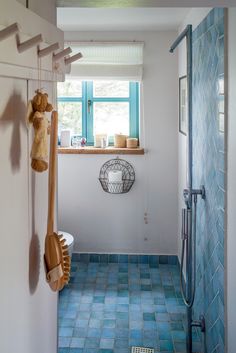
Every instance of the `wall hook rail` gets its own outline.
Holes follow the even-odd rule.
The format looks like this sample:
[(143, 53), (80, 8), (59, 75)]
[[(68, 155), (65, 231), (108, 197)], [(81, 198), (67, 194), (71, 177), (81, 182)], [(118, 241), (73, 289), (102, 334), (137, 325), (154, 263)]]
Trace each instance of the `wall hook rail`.
[(76, 61), (82, 58), (83, 57), (82, 53), (78, 53), (70, 57), (66, 58), (65, 59), (65, 65), (67, 65), (71, 64), (71, 63)]
[(46, 56), (59, 49), (59, 43), (57, 42), (43, 49), (38, 49), (38, 57), (41, 58)]
[(57, 61), (66, 56), (67, 55), (71, 54), (72, 53), (72, 49), (69, 47), (67, 48), (66, 48), (58, 53), (53, 55), (53, 61)]
[(1, 41), (8, 38), (13, 35), (17, 34), (19, 31), (19, 27), (18, 23), (15, 23), (11, 25), (0, 31), (0, 41)]
[(32, 38), (21, 43), (20, 42), (18, 35), (17, 38), (17, 48), (19, 53), (21, 53), (37, 45), (42, 42), (43, 42), (43, 38), (41, 34), (39, 34)]

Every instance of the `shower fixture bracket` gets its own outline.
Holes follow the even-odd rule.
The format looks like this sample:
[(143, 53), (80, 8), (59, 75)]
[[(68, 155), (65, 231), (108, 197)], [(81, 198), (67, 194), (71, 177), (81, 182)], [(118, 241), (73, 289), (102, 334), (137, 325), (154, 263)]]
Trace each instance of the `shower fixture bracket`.
[(206, 195), (205, 188), (203, 184), (202, 186), (201, 184), (200, 189), (193, 189), (191, 192), (192, 195), (200, 195), (202, 199), (205, 199)]
[(206, 332), (205, 331), (205, 319), (203, 315), (200, 315), (199, 320), (193, 321), (192, 320), (191, 326), (194, 327), (198, 327), (200, 328), (202, 333)]
[(186, 204), (188, 207), (190, 204), (190, 202), (193, 195), (196, 199), (199, 194), (203, 200), (206, 198), (206, 194), (204, 185), (201, 185), (199, 189), (184, 189), (183, 193), (183, 197)]

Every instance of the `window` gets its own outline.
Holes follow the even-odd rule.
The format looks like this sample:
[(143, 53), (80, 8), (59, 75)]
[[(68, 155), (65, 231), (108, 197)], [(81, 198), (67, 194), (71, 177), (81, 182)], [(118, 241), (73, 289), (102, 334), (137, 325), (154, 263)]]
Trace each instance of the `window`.
[(63, 83), (58, 83), (58, 100), (59, 122), (59, 134), (62, 129), (70, 129), (73, 135), (86, 137), (88, 145), (93, 145), (94, 141), (94, 135), (104, 133), (108, 135), (110, 144), (114, 143), (113, 142), (114, 133), (120, 133), (135, 137), (139, 137), (139, 83), (126, 81), (87, 81), (67, 80)]

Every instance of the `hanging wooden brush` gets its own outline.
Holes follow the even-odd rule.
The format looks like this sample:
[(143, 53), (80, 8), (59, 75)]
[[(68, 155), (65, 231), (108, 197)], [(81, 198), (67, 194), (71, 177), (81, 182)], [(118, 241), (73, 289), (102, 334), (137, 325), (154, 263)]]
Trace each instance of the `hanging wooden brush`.
[(68, 247), (65, 243), (65, 240), (62, 235), (58, 235), (54, 230), (54, 214), (55, 202), (56, 180), (56, 162), (57, 158), (58, 128), (58, 113), (55, 111), (53, 111), (51, 121), (50, 155), (49, 160), (49, 176), (48, 191), (49, 195), (48, 202), (48, 210), (47, 233), (45, 240), (45, 252), (44, 257), (46, 272), (46, 279), (49, 284), (50, 288), (54, 291), (60, 291), (69, 280), (70, 270), (70, 257), (68, 251)]

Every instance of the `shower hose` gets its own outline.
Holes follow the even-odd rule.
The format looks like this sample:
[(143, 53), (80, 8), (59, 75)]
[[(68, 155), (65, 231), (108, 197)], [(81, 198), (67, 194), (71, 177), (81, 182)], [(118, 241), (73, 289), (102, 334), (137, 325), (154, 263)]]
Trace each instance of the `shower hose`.
[[(180, 286), (183, 299), (185, 305), (190, 309), (193, 305), (195, 297), (196, 285), (196, 229), (197, 207), (197, 195), (194, 195), (193, 206), (194, 204), (193, 210), (193, 221), (192, 219), (192, 208), (187, 209), (187, 236), (184, 235), (182, 238), (181, 264), (180, 273)], [(193, 257), (191, 259), (187, 248), (186, 257), (186, 285), (187, 291), (190, 285), (191, 287), (191, 293), (189, 297), (186, 293), (186, 290), (184, 290), (183, 277), (183, 272), (185, 252), (185, 247), (188, 248), (189, 236), (192, 236), (192, 241), (190, 245), (192, 247), (191, 252)], [(190, 270), (191, 272), (193, 267), (192, 278), (192, 283), (187, 283), (188, 279), (188, 274)], [(182, 232), (186, 233), (185, 232), (185, 224), (182, 224)], [(188, 212), (190, 215), (190, 228), (189, 225), (189, 221)], [(189, 266), (192, 262), (193, 266)], [(192, 227), (192, 220), (194, 225)], [(189, 232), (189, 227), (190, 229), (190, 235)]]

